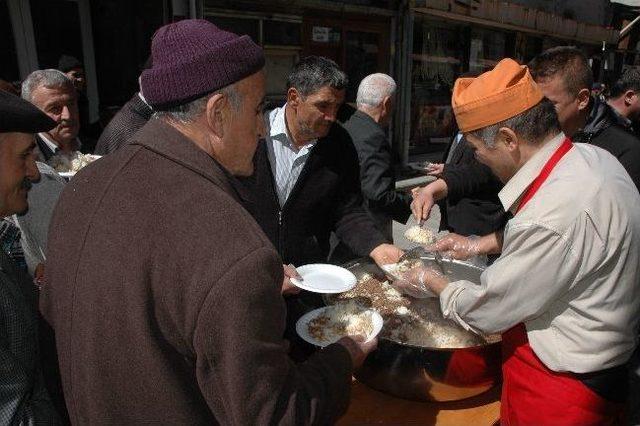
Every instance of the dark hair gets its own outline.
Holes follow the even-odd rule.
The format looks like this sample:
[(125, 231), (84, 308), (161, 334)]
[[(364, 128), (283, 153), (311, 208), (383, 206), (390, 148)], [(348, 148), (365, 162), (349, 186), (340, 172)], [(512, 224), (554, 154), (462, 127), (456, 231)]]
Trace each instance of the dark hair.
[(577, 96), (578, 92), (583, 89), (591, 90), (593, 83), (593, 74), (588, 62), (587, 58), (581, 50), (574, 46), (559, 46), (544, 51), (529, 62), (528, 66), (533, 77), (537, 81), (557, 76), (561, 76), (563, 80), (565, 88), (570, 94)]
[(509, 128), (515, 132), (518, 136), (531, 143), (536, 143), (540, 142), (548, 136), (560, 132), (560, 126), (555, 108), (551, 101), (544, 97), (543, 100), (531, 108), (513, 117), (498, 123), (470, 132), (475, 136), (483, 140), (486, 145), (490, 147), (494, 145), (495, 139), (500, 128), (505, 127)]
[(313, 56), (307, 56), (300, 61), (294, 66), (287, 79), (287, 89), (292, 87), (298, 90), (302, 96), (307, 96), (316, 92), (323, 87), (328, 86), (338, 90), (344, 90), (348, 84), (348, 78), (335, 62), (325, 57)]
[(630, 68), (624, 72), (621, 76), (613, 85), (610, 90), (610, 98), (617, 98), (622, 95), (628, 90), (632, 90), (640, 95), (640, 73), (637, 69)]

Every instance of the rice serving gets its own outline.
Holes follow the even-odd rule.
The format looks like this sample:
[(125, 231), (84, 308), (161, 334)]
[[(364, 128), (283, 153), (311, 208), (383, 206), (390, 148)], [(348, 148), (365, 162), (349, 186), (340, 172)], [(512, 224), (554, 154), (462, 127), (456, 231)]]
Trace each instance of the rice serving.
[(433, 243), (435, 239), (433, 232), (429, 228), (425, 228), (417, 225), (415, 225), (406, 230), (404, 234), (405, 238), (413, 242), (425, 245)]
[(354, 301), (348, 301), (346, 302), (338, 303), (328, 308), (320, 315), (309, 321), (308, 326), (309, 334), (315, 339), (320, 342), (328, 344), (333, 343), (343, 337), (361, 335), (368, 339), (374, 330), (372, 311), (365, 309), (360, 305)]
[(58, 172), (76, 172), (78, 171), (92, 162), (100, 158), (100, 156), (88, 154), (83, 154), (75, 150), (73, 153), (69, 154), (61, 153), (57, 154), (50, 158), (48, 164)]
[[(416, 299), (402, 294), (386, 280), (380, 280), (370, 274), (363, 274), (354, 288), (347, 292), (328, 296), (329, 303), (342, 304), (346, 302), (355, 303), (363, 309), (374, 309), (383, 317), (384, 323), (380, 336), (399, 343), (428, 348), (445, 349), (452, 349), (479, 346), (499, 341), (499, 336), (482, 336), (463, 329), (457, 323), (442, 316), (438, 298)], [(401, 263), (402, 267), (412, 267)]]

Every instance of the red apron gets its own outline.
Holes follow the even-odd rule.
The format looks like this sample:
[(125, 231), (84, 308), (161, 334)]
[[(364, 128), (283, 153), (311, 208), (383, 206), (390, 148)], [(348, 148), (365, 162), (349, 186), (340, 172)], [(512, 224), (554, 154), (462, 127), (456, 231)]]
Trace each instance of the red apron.
[[(616, 424), (620, 419), (622, 410), (621, 405), (607, 401), (594, 392), (570, 373), (559, 373), (551, 371), (537, 357), (530, 346), (524, 324), (519, 324), (502, 334), (503, 364), (503, 384), (501, 400), (501, 424), (510, 426), (519, 425), (533, 425), (537, 426), (556, 425), (574, 425), (578, 426)], [(522, 209), (538, 190), (563, 156), (573, 147), (570, 139), (566, 139), (546, 163), (539, 175), (525, 193), (516, 213)]]

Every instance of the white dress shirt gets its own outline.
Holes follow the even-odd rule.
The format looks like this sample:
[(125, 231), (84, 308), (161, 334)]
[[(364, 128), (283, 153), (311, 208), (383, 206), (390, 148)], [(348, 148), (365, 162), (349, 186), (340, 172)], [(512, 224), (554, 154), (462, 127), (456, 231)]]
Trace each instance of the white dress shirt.
[(283, 107), (274, 109), (268, 115), (269, 128), (266, 137), (268, 157), (275, 180), (275, 184), (280, 206), (283, 207), (292, 190), (295, 185), (306, 162), (310, 155), (311, 151), (317, 140), (312, 141), (299, 149), (295, 146), (289, 134), (285, 117), (286, 103)]
[[(542, 362), (551, 370), (581, 373), (592, 372), (626, 363), (634, 350), (640, 316), (640, 196), (630, 177), (614, 156), (599, 148), (584, 144), (576, 144), (563, 157), (537, 192), (505, 227), (502, 253), (499, 259), (482, 273), (480, 286), (463, 280), (451, 283), (441, 293), (440, 300), (443, 313), (466, 328), (487, 333), (502, 332), (521, 322), (525, 324), (530, 345)], [(506, 211), (516, 212), (520, 199), (565, 137), (561, 134), (545, 145), (511, 178), (498, 195)]]

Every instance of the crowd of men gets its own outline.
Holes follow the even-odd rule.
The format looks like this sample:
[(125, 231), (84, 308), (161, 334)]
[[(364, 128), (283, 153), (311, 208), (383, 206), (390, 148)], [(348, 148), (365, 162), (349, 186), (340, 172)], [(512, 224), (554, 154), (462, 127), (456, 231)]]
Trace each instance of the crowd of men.
[(426, 219), (437, 201), (442, 211), (441, 229), (451, 231), (432, 248), (461, 259), (480, 254), (492, 255), (481, 283), (450, 282), (429, 269), (412, 269), (395, 286), (417, 297), (428, 290), (439, 295), (443, 314), (467, 329), (484, 333), (503, 333), (504, 377), (501, 420), (505, 424), (543, 424), (562, 418), (565, 424), (597, 424), (617, 421), (628, 396), (627, 366), (636, 347), (640, 309), (640, 194), (640, 142), (634, 134), (640, 113), (640, 75), (632, 71), (622, 77), (607, 100), (590, 95), (593, 79), (585, 54), (571, 46), (544, 51), (525, 67), (507, 58), (485, 74), (458, 78), (451, 99), (459, 129), (441, 162), (428, 170), (437, 180), (408, 194), (396, 191), (392, 155), (386, 130), (394, 111), (396, 82), (386, 74), (375, 73), (360, 81), (355, 108), (344, 105), (348, 77), (331, 59), (306, 56), (289, 72), (285, 105), (265, 112), (265, 52), (248, 37), (224, 31), (205, 20), (186, 20), (160, 27), (153, 39), (149, 64), (139, 77), (139, 90), (102, 131), (94, 151), (104, 156), (67, 182), (46, 164), (53, 157), (88, 149), (79, 135), (83, 126), (78, 102), (84, 83), (80, 65), (66, 57), (65, 68), (34, 71), (22, 82), (21, 98), (0, 90), (0, 327), (1, 421), (11, 424), (166, 423), (170, 424), (333, 423), (348, 407), (352, 374), (378, 343), (350, 335), (318, 352), (300, 342), (293, 327), (300, 315), (321, 304), (317, 296), (291, 285), (296, 265), (318, 262), (338, 263), (366, 255), (379, 265), (397, 262), (403, 252), (392, 241), (391, 220)]

